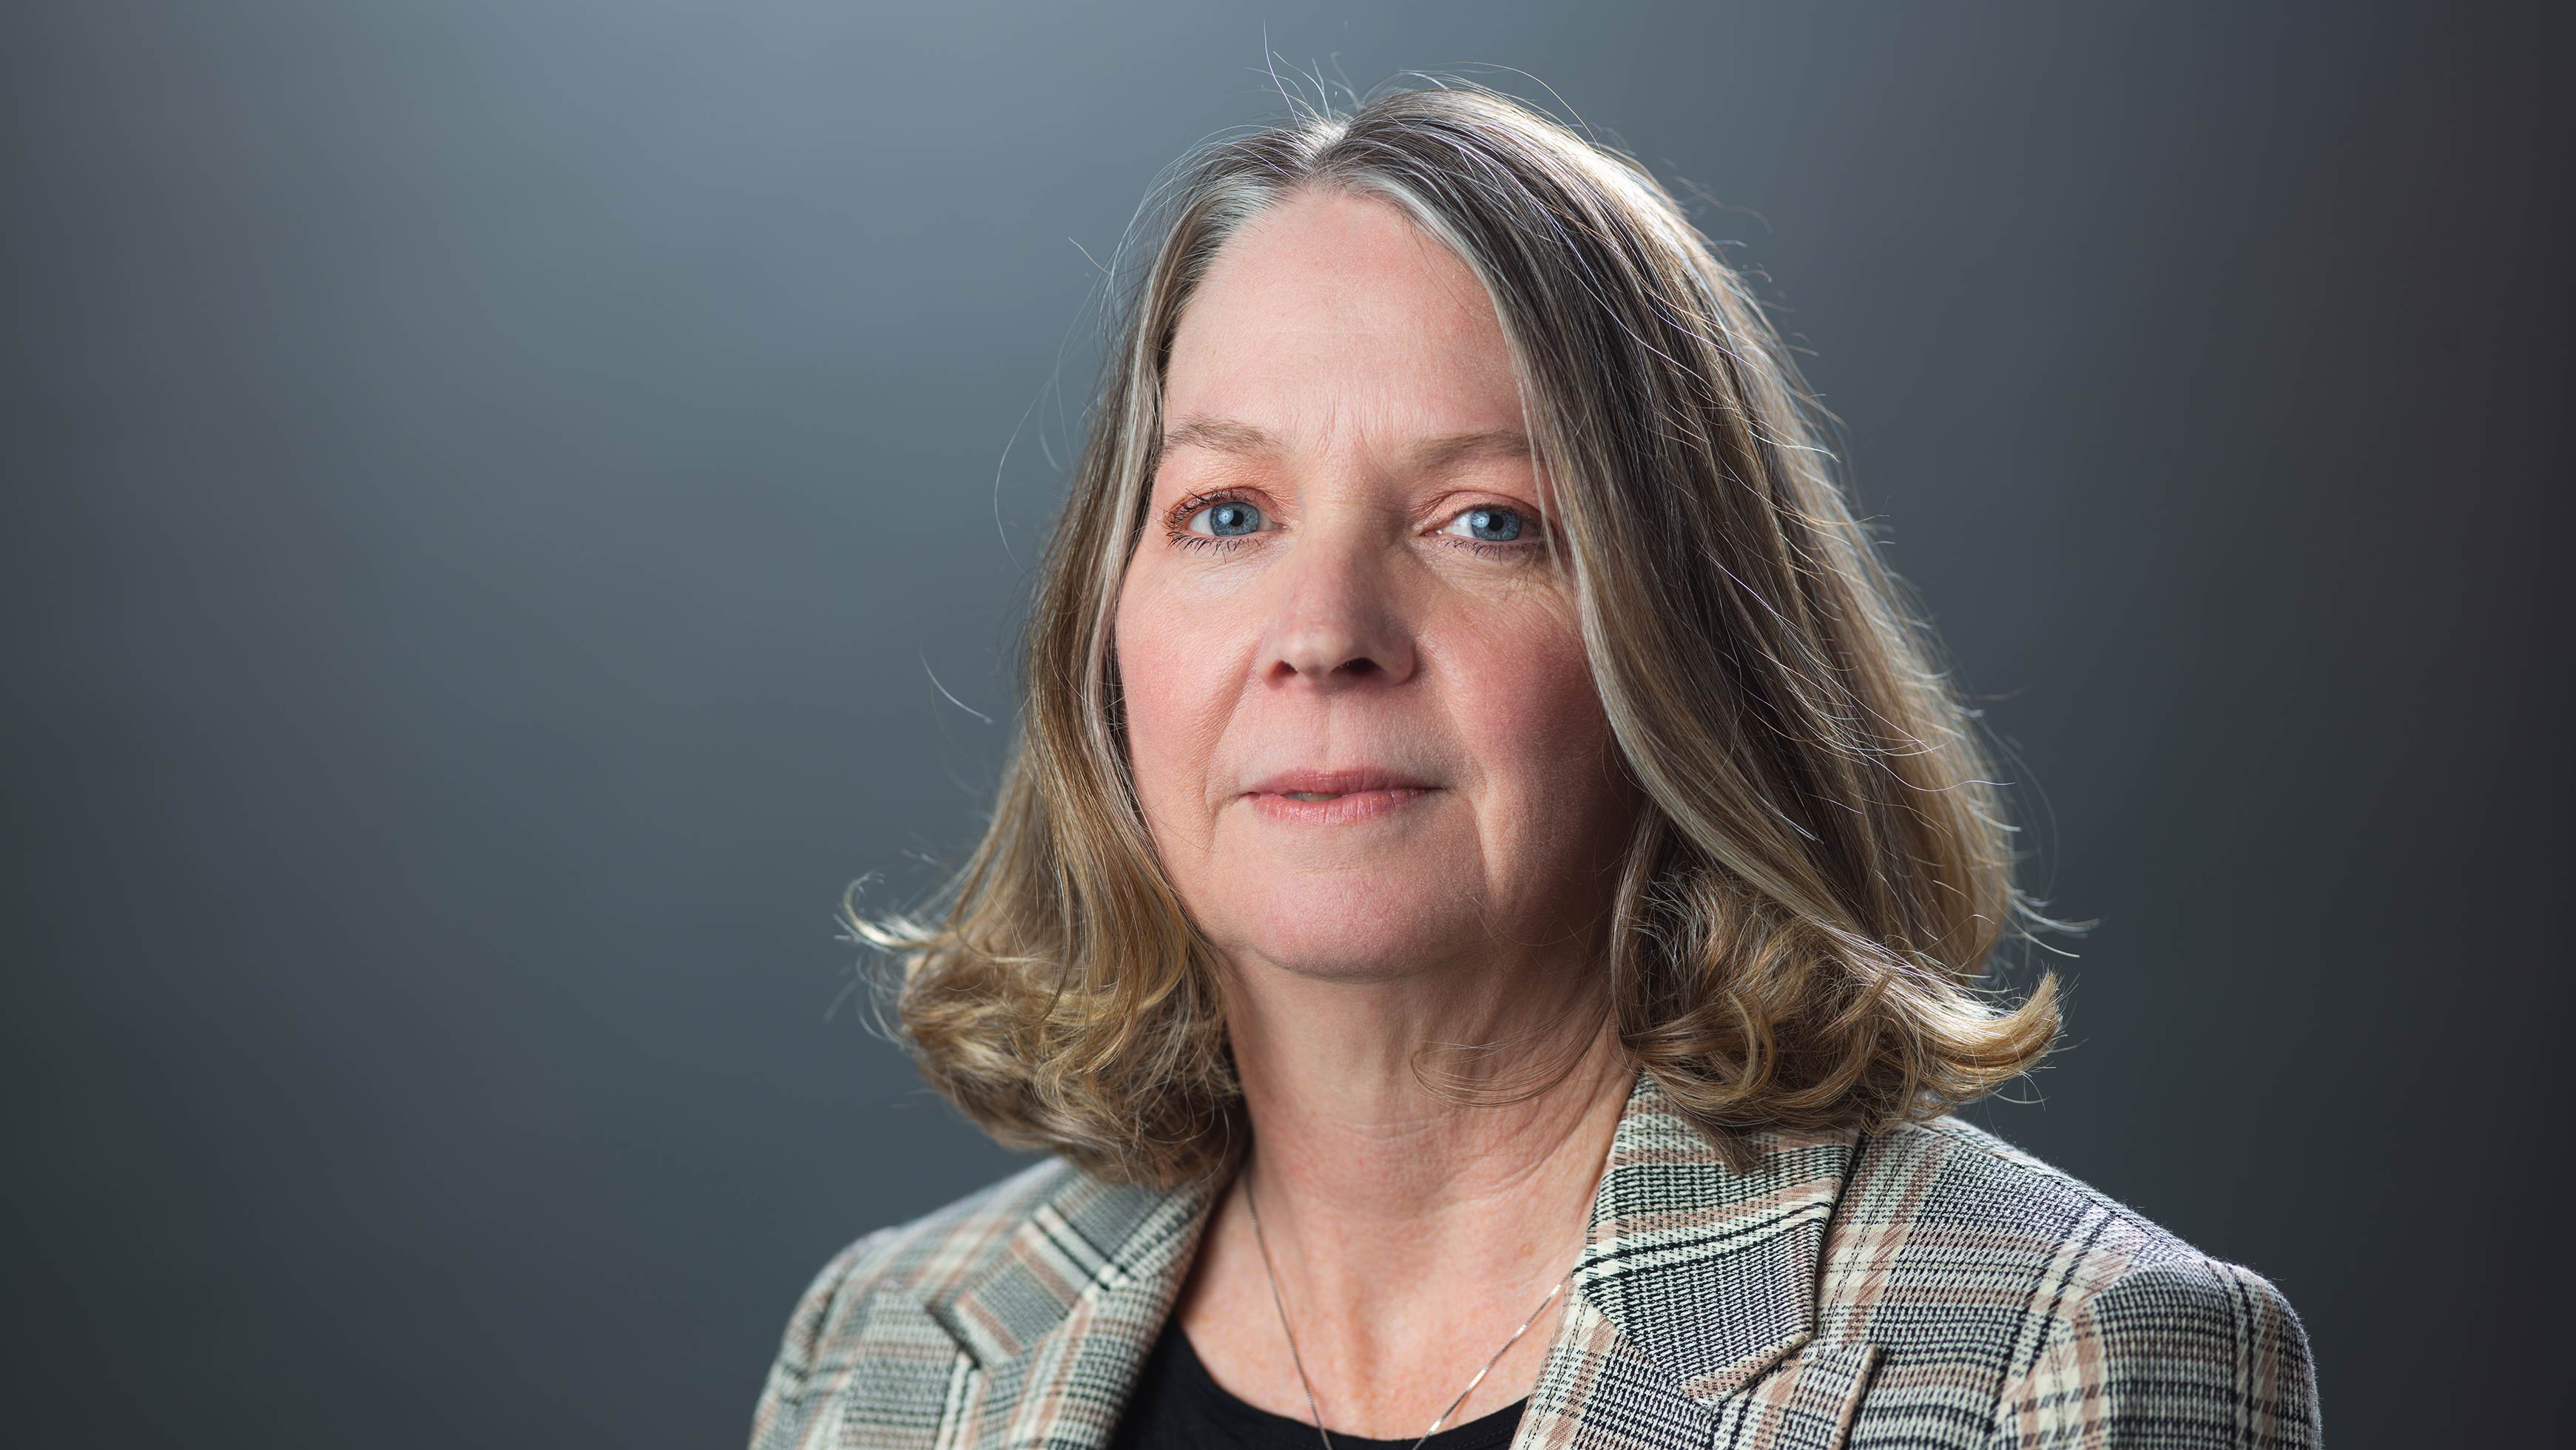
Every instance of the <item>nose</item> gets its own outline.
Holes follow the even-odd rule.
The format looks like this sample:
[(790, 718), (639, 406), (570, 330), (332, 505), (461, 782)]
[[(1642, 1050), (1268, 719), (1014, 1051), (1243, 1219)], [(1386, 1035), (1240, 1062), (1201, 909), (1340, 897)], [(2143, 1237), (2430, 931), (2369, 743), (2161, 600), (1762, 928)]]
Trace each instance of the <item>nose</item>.
[(1302, 682), (1315, 689), (1338, 690), (1364, 684), (1392, 684), (1409, 679), (1417, 666), (1413, 635), (1382, 550), (1369, 537), (1330, 537), (1310, 530), (1291, 550), (1279, 573), (1280, 594), (1262, 656), (1264, 677), (1272, 686)]

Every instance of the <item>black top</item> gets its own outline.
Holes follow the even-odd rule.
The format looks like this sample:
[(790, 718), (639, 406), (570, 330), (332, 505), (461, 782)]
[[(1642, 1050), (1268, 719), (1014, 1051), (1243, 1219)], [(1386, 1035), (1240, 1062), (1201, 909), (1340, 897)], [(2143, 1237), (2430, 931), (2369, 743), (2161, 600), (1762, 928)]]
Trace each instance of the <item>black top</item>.
[[(1134, 1386), (1110, 1444), (1112, 1450), (1190, 1450), (1194, 1447), (1228, 1447), (1232, 1450), (1321, 1450), (1322, 1443), (1312, 1423), (1267, 1412), (1236, 1397), (1214, 1382), (1175, 1319), (1167, 1321)], [(1526, 1403), (1525, 1399), (1473, 1421), (1443, 1429), (1423, 1442), (1421, 1450), (1503, 1450), (1513, 1438)], [(1367, 1439), (1335, 1433), (1331, 1444), (1356, 1450), (1408, 1450), (1414, 1441)]]

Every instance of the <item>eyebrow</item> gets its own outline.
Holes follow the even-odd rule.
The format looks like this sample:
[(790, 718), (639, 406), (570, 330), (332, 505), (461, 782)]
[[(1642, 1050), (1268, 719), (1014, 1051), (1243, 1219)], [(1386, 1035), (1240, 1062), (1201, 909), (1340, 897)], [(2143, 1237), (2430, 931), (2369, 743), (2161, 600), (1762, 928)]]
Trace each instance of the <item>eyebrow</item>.
[[(1533, 452), (1529, 437), (1518, 429), (1492, 429), (1431, 437), (1417, 442), (1407, 451), (1416, 471), (1431, 472), (1477, 458), (1532, 458)], [(1274, 455), (1282, 450), (1278, 440), (1258, 427), (1232, 419), (1202, 416), (1187, 420), (1164, 435), (1160, 447), (1167, 453), (1177, 448), (1196, 447), (1238, 456)]]

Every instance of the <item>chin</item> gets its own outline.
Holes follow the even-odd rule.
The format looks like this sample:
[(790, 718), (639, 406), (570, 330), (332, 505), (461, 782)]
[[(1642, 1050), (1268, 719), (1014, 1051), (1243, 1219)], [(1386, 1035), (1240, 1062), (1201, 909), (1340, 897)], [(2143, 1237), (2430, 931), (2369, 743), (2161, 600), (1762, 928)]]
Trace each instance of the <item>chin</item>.
[(1239, 949), (1298, 975), (1344, 980), (1371, 980), (1398, 977), (1467, 952), (1482, 935), (1471, 892), (1440, 882), (1402, 879), (1394, 872), (1344, 872), (1268, 888), (1233, 937)]

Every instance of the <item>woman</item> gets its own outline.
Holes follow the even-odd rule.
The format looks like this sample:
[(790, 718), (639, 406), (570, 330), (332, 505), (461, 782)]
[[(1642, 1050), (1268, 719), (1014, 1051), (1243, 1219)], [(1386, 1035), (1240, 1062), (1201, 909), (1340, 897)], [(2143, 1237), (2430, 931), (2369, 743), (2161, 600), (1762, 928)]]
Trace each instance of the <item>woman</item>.
[(1173, 181), (1114, 341), (1092, 435), (1035, 601), (1019, 736), (989, 832), (937, 912), (858, 927), (904, 961), (899, 1020), (929, 1079), (998, 1140), (1055, 1156), (941, 1211), (864, 1237), (827, 1266), (795, 1312), (755, 1417), (756, 1446), (1695, 1446), (2310, 1445), (2318, 1424), (2305, 1334), (2276, 1288), (1946, 1113), (2031, 1067), (2058, 1028), (2054, 978), (2008, 1009), (1978, 987), (1998, 938), (2042, 923), (2011, 885), (2009, 837), (1967, 716), (1834, 482), (1785, 351), (1741, 286), (1643, 170), (1497, 94), (1456, 86), (1395, 92), (1204, 148)]

